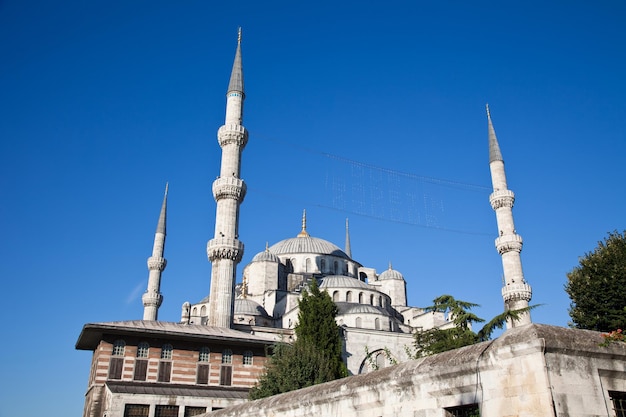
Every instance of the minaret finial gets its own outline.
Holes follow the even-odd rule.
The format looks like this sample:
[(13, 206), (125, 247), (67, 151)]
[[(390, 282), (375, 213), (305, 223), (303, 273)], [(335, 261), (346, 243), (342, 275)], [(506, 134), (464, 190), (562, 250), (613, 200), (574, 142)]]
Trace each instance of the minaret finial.
[(490, 112), (489, 105), (490, 104), (486, 103), (486, 110), (487, 116), (490, 120), (491, 117)]
[(301, 232), (296, 236), (298, 237), (308, 237), (310, 236), (307, 231), (306, 228), (306, 209), (303, 210), (302, 221), (302, 228)]
[(241, 25), (238, 29), (238, 42), (240, 45), (242, 38), (242, 29)]

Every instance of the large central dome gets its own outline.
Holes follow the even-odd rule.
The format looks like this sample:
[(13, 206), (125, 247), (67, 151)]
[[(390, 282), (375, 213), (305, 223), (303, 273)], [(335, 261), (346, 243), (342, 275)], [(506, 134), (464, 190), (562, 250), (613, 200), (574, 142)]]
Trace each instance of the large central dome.
[(325, 240), (309, 236), (300, 236), (294, 238), (286, 239), (275, 244), (269, 248), (270, 252), (277, 255), (298, 254), (313, 254), (330, 255), (346, 259), (351, 259), (348, 255), (338, 247), (332, 243)]

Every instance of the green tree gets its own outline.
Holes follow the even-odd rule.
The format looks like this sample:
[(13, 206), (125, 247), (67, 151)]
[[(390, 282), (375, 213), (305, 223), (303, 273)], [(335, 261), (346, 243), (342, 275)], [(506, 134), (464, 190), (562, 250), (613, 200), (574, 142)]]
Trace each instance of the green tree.
[(579, 265), (567, 274), (568, 281), (565, 285), (565, 289), (571, 300), (569, 311), (572, 321), (569, 326), (581, 329), (587, 329), (606, 332), (620, 328), (626, 330), (626, 231), (621, 233), (614, 231), (607, 236), (603, 241), (598, 242), (598, 246), (579, 260)]
[(471, 329), (473, 323), (480, 323), (485, 321), (470, 311), (473, 307), (479, 307), (479, 305), (465, 301), (457, 300), (451, 295), (443, 295), (433, 300), (433, 305), (426, 308), (426, 311), (441, 312), (448, 315), (454, 323), (454, 327), (446, 329), (435, 328), (417, 332), (414, 340), (415, 352), (409, 355), (416, 358), (439, 353), (484, 341), (489, 340), (496, 329), (503, 328), (508, 320), (517, 320), (522, 313), (529, 311), (538, 306), (531, 306), (523, 309), (506, 311), (493, 318), (476, 333)]
[(342, 342), (339, 329), (335, 320), (337, 308), (327, 292), (319, 290), (317, 281), (313, 279), (299, 301), (298, 324), (295, 329), (296, 340), (293, 344), (279, 343), (274, 346), (263, 373), (257, 384), (250, 392), (250, 399), (257, 399), (314, 385), (347, 376), (347, 369), (342, 360)]

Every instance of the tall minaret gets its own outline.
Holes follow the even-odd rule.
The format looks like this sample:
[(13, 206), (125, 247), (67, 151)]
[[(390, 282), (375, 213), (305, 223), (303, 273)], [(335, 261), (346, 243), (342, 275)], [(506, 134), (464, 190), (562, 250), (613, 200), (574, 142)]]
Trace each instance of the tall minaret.
[(144, 311), (143, 320), (157, 320), (158, 314), (158, 309), (162, 303), (163, 297), (160, 290), (161, 275), (166, 266), (167, 262), (163, 255), (166, 236), (167, 195), (168, 191), (168, 184), (166, 184), (165, 193), (158, 222), (154, 240), (152, 255), (147, 261), (149, 272), (148, 286), (146, 292), (142, 295), (142, 300), (144, 307)]
[(345, 228), (346, 228), (345, 248), (345, 252), (348, 256), (348, 257), (352, 258), (351, 246), (350, 241), (349, 227), (348, 218), (346, 218)]
[(233, 315), (236, 272), (236, 267), (243, 255), (244, 245), (238, 239), (239, 207), (245, 196), (246, 186), (240, 176), (241, 153), (248, 140), (248, 131), (242, 126), (244, 90), (241, 49), (241, 27), (238, 33), (238, 42), (227, 94), (227, 98), (225, 124), (219, 128), (217, 136), (222, 152), (220, 176), (213, 182), (212, 191), (217, 204), (216, 212), (215, 235), (207, 244), (207, 254), (212, 266), (209, 303), (208, 325), (226, 328), (231, 327)]
[[(516, 233), (512, 212), (515, 199), (514, 193), (507, 188), (507, 184), (503, 160), (493, 125), (488, 105), (486, 107), (488, 120), (489, 154), (490, 170), (494, 192), (490, 196), (490, 203), (496, 214), (499, 237), (495, 241), (495, 245), (502, 258), (504, 277), (504, 285), (502, 289), (502, 295), (504, 300), (505, 310), (514, 310), (528, 307), (532, 294), (531, 286), (525, 282), (520, 255), (523, 243), (521, 236)], [(531, 323), (530, 313), (523, 313), (519, 320), (507, 322), (507, 328), (515, 327)]]

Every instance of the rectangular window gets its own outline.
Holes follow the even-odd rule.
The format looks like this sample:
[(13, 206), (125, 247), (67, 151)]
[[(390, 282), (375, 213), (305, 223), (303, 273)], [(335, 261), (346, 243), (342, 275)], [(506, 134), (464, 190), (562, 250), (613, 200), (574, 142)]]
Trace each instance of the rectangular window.
[(178, 412), (179, 408), (178, 406), (170, 405), (156, 405), (155, 408), (155, 417), (178, 417)]
[(171, 370), (171, 368), (172, 362), (165, 362), (163, 361), (159, 363), (159, 364), (157, 380), (159, 382), (170, 382)]
[(149, 405), (131, 404), (126, 404), (124, 411), (124, 417), (148, 417), (149, 413)]
[(124, 360), (123, 358), (116, 357), (112, 357), (110, 362), (108, 379), (121, 379), (122, 375), (123, 366)]
[(228, 366), (222, 365), (220, 371), (220, 385), (229, 386), (232, 384), (232, 366)]
[(478, 404), (471, 404), (465, 405), (455, 407), (445, 408), (446, 417), (480, 417), (480, 413)]
[(199, 415), (203, 414), (207, 412), (206, 407), (185, 407), (184, 417), (190, 417)]
[(144, 381), (146, 380), (147, 372), (148, 361), (146, 360), (140, 360), (138, 358), (135, 362), (134, 377), (133, 379), (136, 381)]
[(614, 412), (616, 417), (626, 417), (626, 392), (613, 391), (609, 391), (609, 395), (612, 402)]
[(197, 368), (197, 384), (201, 384), (205, 385), (208, 384), (209, 376), (209, 365), (205, 364), (199, 364)]

